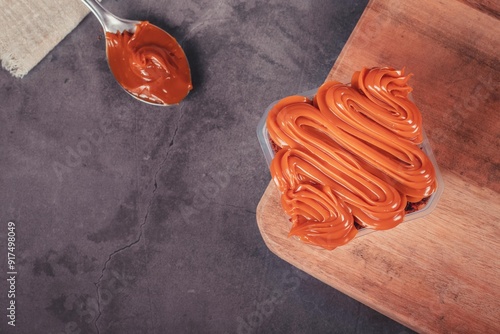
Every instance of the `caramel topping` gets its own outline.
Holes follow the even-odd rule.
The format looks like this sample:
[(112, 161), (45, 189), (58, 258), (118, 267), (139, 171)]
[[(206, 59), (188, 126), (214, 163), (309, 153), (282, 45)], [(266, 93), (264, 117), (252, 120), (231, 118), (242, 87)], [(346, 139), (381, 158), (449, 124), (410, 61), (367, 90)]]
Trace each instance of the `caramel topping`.
[(436, 188), (434, 169), (431, 162), (416, 144), (422, 141), (420, 112), (408, 98), (409, 88), (406, 84), (408, 77), (403, 77), (402, 72), (386, 69), (364, 69), (354, 75), (352, 87), (335, 82), (323, 83), (312, 101), (305, 97), (293, 96), (280, 100), (269, 112), (266, 123), (271, 140), (279, 147), (271, 164), (271, 174), (281, 193), (281, 202), (285, 212), (290, 215), (292, 223), (290, 234), (297, 236), (303, 241), (331, 249), (346, 243), (356, 235), (355, 222), (365, 227), (376, 229), (390, 229), (403, 221), (407, 201), (418, 201), (431, 195)]
[(267, 125), (270, 136), (282, 149), (277, 152), (271, 165), (271, 173), (276, 183), (282, 191), (298, 188), (301, 184), (310, 184), (328, 186), (341, 200), (346, 202), (360, 224), (369, 227), (383, 229), (394, 227), (402, 221), (407, 198), (386, 182), (364, 169), (354, 155), (345, 150), (327, 136), (328, 130), (325, 126), (328, 122), (317, 108), (313, 106), (311, 101), (301, 97), (290, 97), (282, 100), (270, 111)]
[(307, 184), (302, 184), (294, 191), (290, 190), (283, 194), (281, 200), (282, 204), (286, 211), (291, 213), (294, 218), (292, 227), (289, 234), (297, 236), (304, 242), (320, 246), (326, 249), (333, 249), (344, 244), (356, 237), (357, 231), (354, 227), (354, 220), (349, 208), (345, 204), (344, 202), (334, 195), (330, 188), (325, 186), (320, 188)]
[(420, 112), (414, 103), (407, 98), (412, 89), (407, 83), (411, 75), (404, 76), (404, 70), (398, 71), (388, 68), (374, 68), (370, 69), (364, 68), (362, 70), (354, 73), (351, 82), (351, 86), (360, 91), (370, 102), (365, 109), (359, 110), (365, 116), (402, 138), (407, 140), (415, 144), (421, 144), (423, 140), (421, 128), (422, 126), (422, 120)]
[(368, 99), (362, 95), (354, 88), (335, 82), (328, 82), (321, 86), (316, 95), (314, 101), (323, 116), (328, 120), (325, 125), (328, 130), (325, 134), (342, 147), (358, 157), (362, 166), (378, 177), (388, 179), (402, 193), (407, 195), (409, 201), (416, 202), (431, 195), (435, 191), (436, 185), (434, 168), (431, 162), (422, 150), (417, 146), (395, 134), (374, 120), (365, 116), (370, 108), (375, 108), (374, 104), (367, 103)]
[(108, 32), (106, 34), (107, 52), (109, 65), (118, 82), (130, 93), (148, 102), (166, 105), (176, 104), (183, 100), (192, 88), (189, 65), (186, 57), (182, 49), (174, 38), (159, 28), (144, 21), (136, 26), (136, 30), (133, 34), (127, 31), (115, 34)]

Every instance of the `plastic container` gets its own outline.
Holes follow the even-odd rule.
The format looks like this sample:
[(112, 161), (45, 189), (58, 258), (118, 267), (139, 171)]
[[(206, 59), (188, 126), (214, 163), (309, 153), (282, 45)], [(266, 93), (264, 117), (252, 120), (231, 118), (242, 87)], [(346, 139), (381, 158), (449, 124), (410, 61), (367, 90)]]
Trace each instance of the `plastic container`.
[[(434, 167), (436, 175), (437, 187), (436, 191), (430, 196), (425, 206), (416, 211), (406, 214), (403, 223), (409, 221), (423, 217), (431, 213), (435, 208), (444, 190), (444, 183), (438, 166), (427, 138), (424, 130), (423, 135), (424, 139), (421, 148), (426, 154), (432, 163)], [(266, 125), (267, 116), (272, 107), (280, 100), (277, 100), (270, 104), (265, 111), (258, 124), (257, 129), (257, 136), (266, 161), (269, 168), (274, 155)], [(318, 90), (315, 89), (294, 95), (304, 96), (312, 99)], [(356, 237), (359, 237), (375, 231), (377, 230), (366, 228), (360, 228)]]

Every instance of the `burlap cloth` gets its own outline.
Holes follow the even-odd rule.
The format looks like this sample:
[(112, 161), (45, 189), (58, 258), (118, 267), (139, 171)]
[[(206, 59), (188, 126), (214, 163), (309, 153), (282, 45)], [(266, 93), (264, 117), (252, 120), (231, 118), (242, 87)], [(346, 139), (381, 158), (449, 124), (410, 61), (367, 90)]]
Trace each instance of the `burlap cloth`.
[(89, 11), (85, 5), (79, 0), (0, 0), (0, 24), (2, 28), (0, 35), (0, 59), (2, 67), (6, 69), (13, 75), (17, 77), (23, 77), (36, 65), (70, 32), (76, 27)]

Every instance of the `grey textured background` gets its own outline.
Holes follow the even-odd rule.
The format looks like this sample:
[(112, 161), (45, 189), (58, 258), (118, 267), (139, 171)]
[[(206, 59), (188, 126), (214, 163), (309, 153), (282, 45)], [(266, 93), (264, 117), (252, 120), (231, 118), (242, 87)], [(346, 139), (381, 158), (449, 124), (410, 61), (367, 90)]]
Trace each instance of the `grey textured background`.
[[(368, 1), (318, 1), (314, 0), (266, 1), (108, 1), (106, 7), (121, 17), (147, 20), (169, 31), (183, 45), (192, 68), (194, 90), (181, 105), (164, 109), (143, 104), (129, 97), (114, 81), (104, 57), (104, 41), (98, 21), (90, 15), (24, 79), (14, 79), (5, 71), (0, 71), (0, 223), (0, 333), (407, 333), (411, 331), (280, 260), (267, 249), (256, 226), (255, 209), (270, 179), (255, 133), (257, 123), (267, 105), (278, 98), (314, 88), (322, 84)], [(16, 221), (17, 243), (16, 328), (6, 326), (6, 222)]]

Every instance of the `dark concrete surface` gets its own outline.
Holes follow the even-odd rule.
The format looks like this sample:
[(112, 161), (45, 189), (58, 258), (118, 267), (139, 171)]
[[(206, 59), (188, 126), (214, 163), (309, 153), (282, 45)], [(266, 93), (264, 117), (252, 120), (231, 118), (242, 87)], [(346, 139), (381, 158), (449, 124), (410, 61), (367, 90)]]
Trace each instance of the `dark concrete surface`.
[[(195, 89), (181, 105), (164, 109), (143, 104), (129, 97), (114, 81), (104, 57), (104, 42), (98, 21), (90, 15), (33, 70), (23, 79), (12, 78), (6, 71), (0, 70), (0, 174), (0, 333), (411, 333), (408, 329), (289, 265), (268, 251), (257, 229), (255, 209), (270, 179), (254, 130), (267, 104), (281, 97), (317, 87), (325, 78), (368, 1), (236, 1), (109, 1), (104, 5), (119, 16), (150, 21), (169, 31), (180, 41), (190, 61)], [(8, 326), (7, 245), (7, 222), (16, 223), (16, 327)]]

